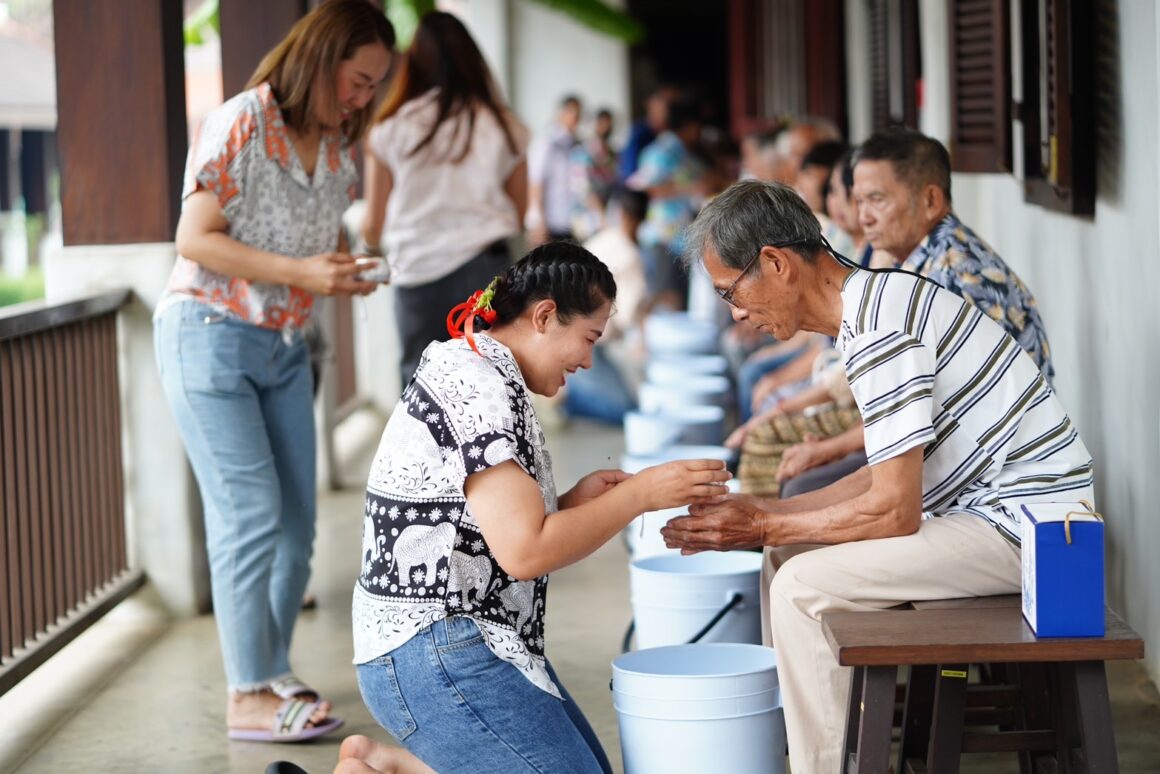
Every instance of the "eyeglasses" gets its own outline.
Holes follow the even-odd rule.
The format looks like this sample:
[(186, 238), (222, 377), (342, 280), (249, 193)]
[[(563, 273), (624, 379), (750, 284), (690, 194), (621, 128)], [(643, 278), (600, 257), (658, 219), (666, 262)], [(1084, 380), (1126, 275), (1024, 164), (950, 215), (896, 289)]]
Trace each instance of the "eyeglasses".
[[(761, 255), (760, 249), (744, 266), (734, 281), (725, 289), (713, 288), (720, 298), (732, 307), (737, 308), (734, 298), (735, 291), (742, 279), (746, 277)], [(801, 239), (778, 243), (773, 243), (765, 246), (777, 248), (785, 248), (812, 244), (814, 240), (806, 240)]]

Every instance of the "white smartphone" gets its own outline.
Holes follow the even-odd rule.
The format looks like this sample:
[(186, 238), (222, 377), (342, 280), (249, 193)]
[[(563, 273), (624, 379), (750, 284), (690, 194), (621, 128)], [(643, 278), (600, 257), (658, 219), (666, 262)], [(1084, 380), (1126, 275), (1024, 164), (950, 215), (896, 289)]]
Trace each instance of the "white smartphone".
[(389, 283), (391, 273), (389, 264), (385, 258), (377, 257), (358, 257), (355, 261), (356, 265), (362, 267), (367, 267), (357, 275), (358, 279), (362, 281), (385, 283)]

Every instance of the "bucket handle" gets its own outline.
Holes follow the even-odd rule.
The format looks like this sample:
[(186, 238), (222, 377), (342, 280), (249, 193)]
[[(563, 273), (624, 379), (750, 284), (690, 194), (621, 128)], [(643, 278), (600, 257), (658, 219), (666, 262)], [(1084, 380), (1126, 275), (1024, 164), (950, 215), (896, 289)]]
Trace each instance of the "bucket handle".
[[(694, 644), (703, 638), (731, 610), (744, 601), (744, 595), (739, 592), (734, 592), (728, 601), (686, 644)], [(631, 641), (635, 631), (635, 619), (631, 619), (622, 641), (621, 653), (629, 653)]]

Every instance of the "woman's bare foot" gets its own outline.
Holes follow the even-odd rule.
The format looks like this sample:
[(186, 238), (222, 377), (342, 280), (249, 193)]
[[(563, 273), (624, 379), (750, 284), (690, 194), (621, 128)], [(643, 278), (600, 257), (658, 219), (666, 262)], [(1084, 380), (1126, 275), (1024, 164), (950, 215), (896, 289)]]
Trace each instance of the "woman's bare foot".
[[(241, 730), (268, 730), (272, 728), (276, 715), (284, 700), (270, 690), (249, 693), (233, 692), (228, 700), (226, 717), (227, 725), (230, 729)], [(329, 702), (322, 701), (311, 716), (308, 725), (317, 725), (328, 719), (331, 706)], [(302, 699), (310, 700), (307, 696)]]
[(343, 740), (339, 753), (339, 764), (334, 774), (367, 774), (372, 771), (381, 774), (436, 774), (433, 770), (412, 753), (404, 748), (387, 745), (373, 740), (363, 735), (352, 735)]

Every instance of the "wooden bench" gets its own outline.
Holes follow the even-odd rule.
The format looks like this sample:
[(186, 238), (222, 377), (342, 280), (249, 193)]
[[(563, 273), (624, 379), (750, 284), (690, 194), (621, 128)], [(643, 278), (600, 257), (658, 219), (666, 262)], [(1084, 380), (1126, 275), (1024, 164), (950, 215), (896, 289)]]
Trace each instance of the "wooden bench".
[[(1114, 772), (1118, 769), (1104, 661), (1143, 658), (1144, 640), (1109, 610), (1104, 638), (1036, 638), (1022, 617), (1019, 595), (915, 603), (912, 609), (834, 613), (823, 616), (824, 633), (840, 665), (854, 667), (843, 754), (847, 772), (882, 774), (889, 770), (898, 667), (909, 668), (901, 721), (900, 751), (895, 772), (953, 774), (959, 770), (960, 755), (969, 752), (1019, 752), (1023, 772), (1037, 772), (1037, 763), (1053, 757), (1058, 772)], [(995, 676), (990, 685), (972, 686), (973, 705), (992, 708), (991, 714), (975, 714), (1000, 727), (999, 733), (963, 732), (968, 713), (968, 673), (971, 665), (986, 665), (986, 671)]]

